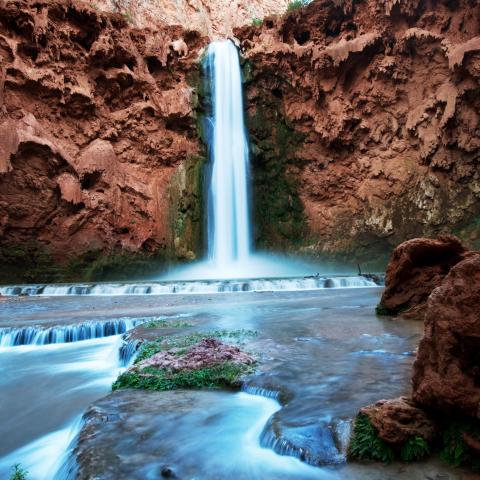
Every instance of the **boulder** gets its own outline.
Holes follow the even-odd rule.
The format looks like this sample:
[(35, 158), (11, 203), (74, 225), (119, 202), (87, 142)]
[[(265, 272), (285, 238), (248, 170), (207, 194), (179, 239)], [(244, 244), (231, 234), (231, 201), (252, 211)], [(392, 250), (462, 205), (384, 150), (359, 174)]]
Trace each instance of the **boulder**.
[(429, 442), (433, 440), (437, 434), (437, 429), (435, 425), (425, 412), (417, 407), (412, 400), (406, 397), (400, 397), (394, 399), (382, 400), (361, 409), (360, 413), (366, 415), (377, 431), (380, 438), (388, 444), (394, 446), (402, 446), (411, 438), (420, 437)]
[(396, 314), (402, 312), (421, 318), (420, 313), (424, 308), (427, 299), (432, 291), (440, 285), (453, 266), (460, 262), (465, 256), (467, 251), (456, 237), (446, 234), (435, 239), (425, 238), (416, 238), (402, 243), (394, 251), (387, 269), (385, 283), (385, 289), (379, 305), (389, 313)]
[(479, 313), (480, 299), (480, 253), (474, 252), (451, 269), (441, 285), (432, 292), (427, 302), (425, 318), (425, 333), (420, 343), (413, 371), (413, 400), (425, 409), (451, 414), (460, 414), (480, 419), (480, 317)]

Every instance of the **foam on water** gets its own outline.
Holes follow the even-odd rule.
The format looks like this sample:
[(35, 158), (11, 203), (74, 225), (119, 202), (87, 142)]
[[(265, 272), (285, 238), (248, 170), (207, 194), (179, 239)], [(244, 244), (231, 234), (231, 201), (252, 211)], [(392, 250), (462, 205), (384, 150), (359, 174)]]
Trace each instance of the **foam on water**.
[(16, 285), (0, 287), (0, 294), (6, 296), (54, 296), (87, 295), (107, 296), (122, 295), (156, 295), (179, 294), (207, 294), (241, 292), (286, 291), (314, 290), (328, 288), (345, 288), (374, 287), (379, 285), (369, 278), (362, 276), (320, 276), (316, 276), (293, 278), (271, 278), (193, 281), (180, 281), (100, 284)]
[(13, 328), (0, 328), (0, 347), (6, 347), (26, 345), (43, 345), (65, 343), (70, 343), (92, 339), (107, 337), (122, 334), (144, 322), (146, 319), (135, 319), (125, 318), (125, 319), (106, 321), (96, 321), (85, 323), (52, 327), (48, 328), (33, 327)]
[(67, 449), (79, 432), (82, 424), (81, 420), (81, 416), (78, 416), (64, 428), (54, 432), (47, 434), (0, 459), (0, 472), (7, 472), (16, 464), (20, 464), (22, 469), (28, 472), (27, 478), (33, 480), (49, 480), (56, 478), (56, 474), (63, 463)]

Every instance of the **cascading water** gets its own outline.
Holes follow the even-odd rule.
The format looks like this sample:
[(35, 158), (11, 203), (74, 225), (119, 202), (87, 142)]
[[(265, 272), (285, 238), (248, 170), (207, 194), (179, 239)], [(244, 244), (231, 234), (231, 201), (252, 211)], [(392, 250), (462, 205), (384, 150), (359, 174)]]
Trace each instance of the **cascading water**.
[(244, 121), (242, 90), (242, 77), (237, 49), (231, 41), (217, 41), (209, 45), (207, 55), (206, 68), (209, 78), (212, 103), (212, 120), (213, 130), (210, 140), (210, 153), (212, 165), (211, 180), (208, 191), (208, 258), (221, 268), (238, 261), (246, 261), (251, 254), (251, 227), (248, 196), (249, 162), (248, 145)]

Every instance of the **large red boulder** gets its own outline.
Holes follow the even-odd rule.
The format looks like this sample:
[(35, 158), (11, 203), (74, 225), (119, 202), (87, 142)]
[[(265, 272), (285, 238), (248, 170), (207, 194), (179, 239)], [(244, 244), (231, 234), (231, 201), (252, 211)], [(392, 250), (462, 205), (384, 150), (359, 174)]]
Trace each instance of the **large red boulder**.
[(395, 399), (385, 400), (381, 400), (360, 410), (360, 414), (366, 415), (376, 430), (379, 437), (389, 445), (397, 446), (401, 446), (407, 442), (410, 438), (420, 437), (428, 441), (432, 441), (438, 433), (435, 425), (429, 417), (422, 409), (418, 408), (412, 400), (406, 397), (400, 397)]
[(436, 239), (424, 238), (417, 238), (402, 243), (394, 251), (386, 272), (385, 289), (380, 302), (381, 312), (394, 314), (403, 312), (412, 316), (419, 315), (430, 294), (442, 281), (452, 268), (465, 257), (467, 251), (456, 237), (449, 235), (445, 235)]
[(440, 286), (431, 293), (427, 303), (425, 318), (425, 333), (420, 343), (413, 373), (413, 399), (419, 405), (430, 411), (437, 411), (450, 414), (456, 413), (480, 419), (480, 253), (474, 251), (465, 259), (453, 267)]

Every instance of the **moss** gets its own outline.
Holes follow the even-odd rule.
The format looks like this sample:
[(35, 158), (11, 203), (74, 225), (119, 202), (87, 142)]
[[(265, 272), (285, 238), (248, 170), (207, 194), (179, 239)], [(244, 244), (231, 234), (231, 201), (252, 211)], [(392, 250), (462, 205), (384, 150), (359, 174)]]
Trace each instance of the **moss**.
[(263, 22), (263, 19), (258, 18), (254, 17), (252, 20), (252, 25), (256, 27), (262, 26)]
[(145, 328), (186, 328), (193, 327), (193, 324), (186, 322), (175, 322), (164, 320), (152, 320), (142, 325)]
[(466, 466), (471, 468), (480, 473), (480, 459), (476, 453), (466, 444), (463, 438), (463, 434), (467, 433), (480, 440), (480, 422), (473, 420), (455, 420), (445, 427), (442, 438), (442, 449), (440, 453), (441, 457), (447, 462), (455, 467)]
[(396, 312), (379, 303), (376, 307), (375, 309), (376, 315), (381, 316), (393, 316), (397, 313)]
[(290, 2), (287, 7), (287, 11), (293, 11), (301, 8), (307, 4), (309, 2), (306, 0), (294, 0)]
[(480, 216), (478, 216), (473, 218), (470, 222), (463, 226), (458, 228), (454, 229), (452, 233), (458, 237), (466, 247), (472, 250), (480, 250)]
[(401, 460), (408, 463), (421, 460), (427, 457), (430, 453), (430, 448), (426, 440), (418, 435), (407, 440), (407, 442), (403, 445), (401, 450), (400, 455)]
[(378, 433), (366, 415), (360, 414), (356, 417), (353, 434), (349, 448), (348, 454), (351, 459), (358, 460), (371, 460), (389, 463), (393, 461), (395, 457), (394, 450), (381, 439), (379, 438)]
[(24, 470), (20, 465), (21, 464), (17, 464), (12, 467), (13, 472), (11, 476), (10, 475), (10, 480), (27, 480), (28, 471)]
[[(131, 370), (125, 372), (119, 376), (112, 386), (113, 391), (120, 388), (132, 388), (158, 390), (162, 391), (183, 388), (230, 388), (239, 386), (240, 377), (254, 370), (251, 365), (238, 364), (230, 362), (226, 362), (221, 364), (206, 368), (174, 372), (166, 369), (159, 369), (152, 367), (144, 367), (141, 371)], [(219, 330), (208, 332), (198, 332), (188, 335), (159, 337), (156, 341), (143, 343), (135, 362), (137, 364), (161, 351), (177, 349), (176, 355), (183, 355), (193, 345), (205, 338), (215, 337), (236, 342), (240, 342), (247, 337), (255, 336), (257, 332), (248, 330), (240, 330), (232, 331)]]
[(38, 242), (31, 241), (22, 243), (4, 243), (0, 245), (0, 263), (2, 266), (0, 273), (0, 282), (14, 283), (18, 282), (27, 283), (35, 282), (40, 280), (46, 282), (56, 282), (61, 280), (62, 276), (61, 268), (55, 262), (47, 246)]
[(165, 266), (166, 260), (163, 251), (147, 252), (133, 252), (117, 249), (107, 252), (100, 250), (90, 250), (82, 253), (73, 258), (57, 260), (50, 253), (48, 247), (39, 243), (29, 242), (16, 245), (6, 244), (0, 245), (0, 260), (2, 267), (0, 274), (0, 283), (49, 283), (87, 281), (130, 280), (134, 278), (144, 278), (159, 271)]
[(179, 259), (193, 260), (203, 254), (203, 183), (205, 158), (200, 156), (190, 156), (178, 168), (172, 179), (170, 186), (170, 222), (172, 234), (171, 255)]
[(244, 365), (226, 362), (225, 363), (202, 369), (173, 372), (163, 369), (158, 369), (150, 367), (145, 368), (140, 372), (136, 372), (128, 371), (118, 377), (112, 386), (113, 390), (124, 388), (130, 388), (145, 389), (163, 391), (183, 388), (188, 389), (213, 388), (230, 388), (238, 386), (240, 377), (253, 370), (251, 366)]
[(304, 139), (304, 135), (297, 132), (287, 124), (280, 112), (280, 106), (276, 100), (257, 108), (256, 112), (249, 120), (249, 128), (251, 136), (254, 214), (254, 223), (256, 227), (256, 243), (261, 248), (270, 248), (286, 250), (294, 250), (303, 245), (306, 240), (307, 231), (303, 205), (298, 194), (298, 183), (297, 176), (292, 170), (298, 167), (298, 161), (295, 157), (295, 152), (301, 145)]

